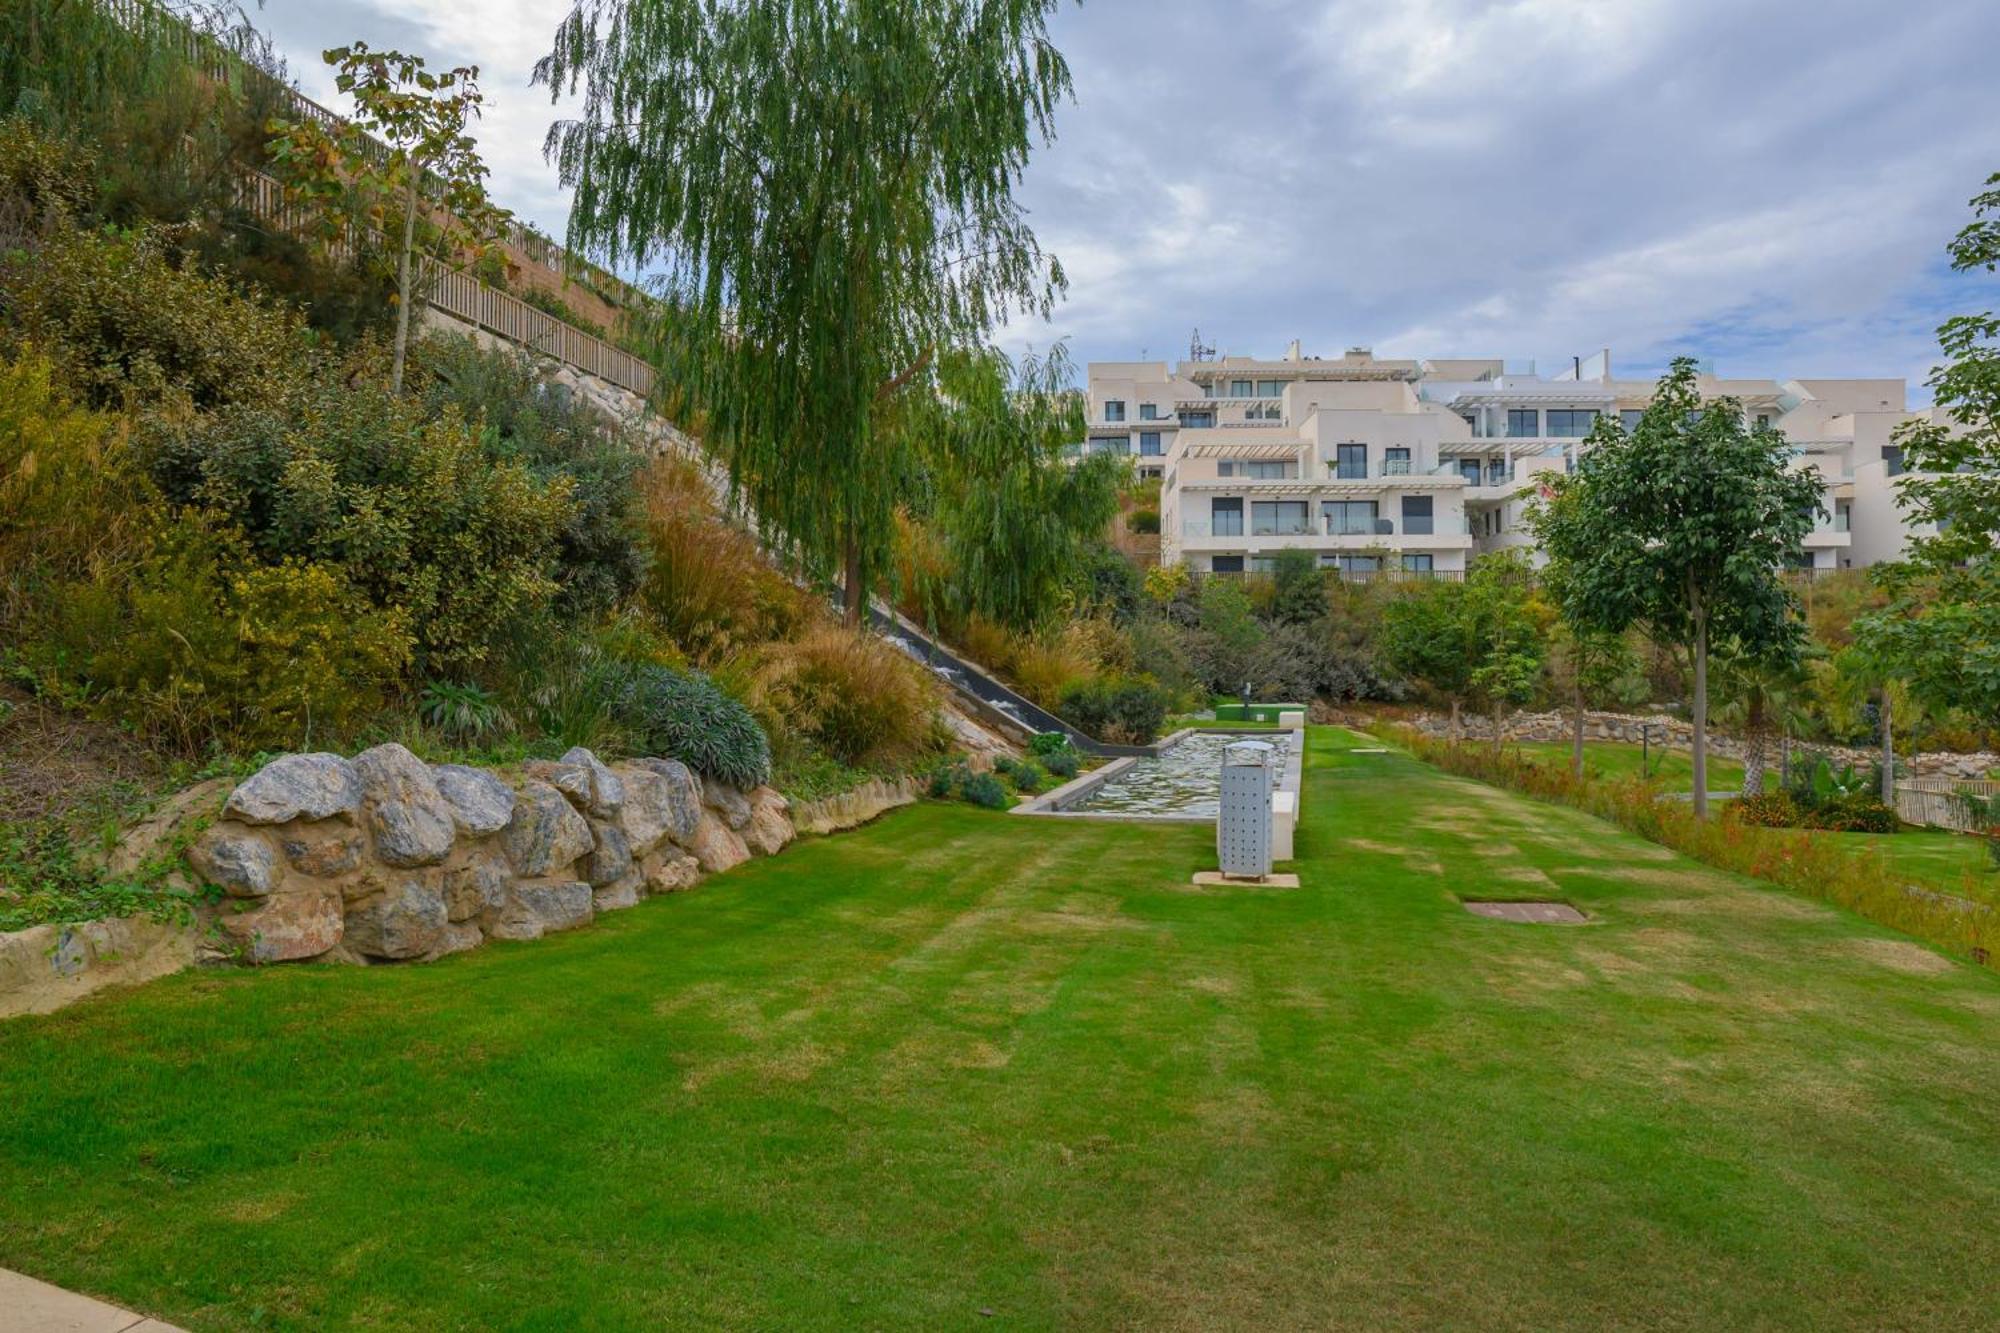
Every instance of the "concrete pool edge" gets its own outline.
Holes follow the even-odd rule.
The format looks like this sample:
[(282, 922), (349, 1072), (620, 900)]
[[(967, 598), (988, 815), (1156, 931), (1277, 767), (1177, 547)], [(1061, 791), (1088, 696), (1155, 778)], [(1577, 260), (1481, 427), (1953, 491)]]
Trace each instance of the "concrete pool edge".
[[(1155, 743), (1153, 755), (1120, 758), (1010, 809), (1009, 814), (1142, 823), (1214, 824), (1213, 815), (1072, 809), (1145, 757), (1158, 758), (1194, 734), (1216, 734), (1268, 740), (1275, 734), (1271, 729), (1246, 730), (1225, 724), (1184, 727)], [(1283, 770), (1273, 794), (1273, 849), (1283, 848), (1283, 859), (1291, 859), (1291, 835), (1302, 807), (1305, 730), (1302, 723), (1281, 729), (1289, 738)]]

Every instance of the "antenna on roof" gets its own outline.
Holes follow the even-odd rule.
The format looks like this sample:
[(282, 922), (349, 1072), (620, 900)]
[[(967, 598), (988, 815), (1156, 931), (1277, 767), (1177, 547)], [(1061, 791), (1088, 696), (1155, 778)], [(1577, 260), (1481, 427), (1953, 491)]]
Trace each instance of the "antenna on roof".
[(1190, 348), (1190, 360), (1196, 362), (1212, 360), (1215, 356), (1216, 348), (1211, 345), (1204, 345), (1198, 327), (1192, 333)]

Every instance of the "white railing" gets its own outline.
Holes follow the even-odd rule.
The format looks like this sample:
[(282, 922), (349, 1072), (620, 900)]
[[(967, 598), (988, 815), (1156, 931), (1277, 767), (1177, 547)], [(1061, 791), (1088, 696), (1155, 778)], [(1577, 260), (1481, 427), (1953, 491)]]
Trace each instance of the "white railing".
[(1956, 780), (1945, 778), (1920, 778), (1899, 781), (1893, 786), (1897, 816), (1907, 823), (1964, 832), (1978, 831), (1979, 826), (1973, 818), (1971, 810), (1962, 797), (1967, 795), (1990, 798), (2000, 794), (2000, 781), (1982, 780)]

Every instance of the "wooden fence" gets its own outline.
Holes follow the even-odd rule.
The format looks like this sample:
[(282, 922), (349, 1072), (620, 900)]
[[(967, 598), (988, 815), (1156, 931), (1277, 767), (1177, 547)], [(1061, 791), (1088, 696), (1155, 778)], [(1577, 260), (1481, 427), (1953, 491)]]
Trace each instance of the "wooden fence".
[(1968, 806), (1960, 797), (1966, 795), (1989, 797), (2000, 795), (2000, 781), (1982, 780), (1957, 780), (1945, 778), (1922, 778), (1899, 781), (1894, 786), (1897, 814), (1906, 823), (1965, 832), (1977, 831), (1977, 825)]

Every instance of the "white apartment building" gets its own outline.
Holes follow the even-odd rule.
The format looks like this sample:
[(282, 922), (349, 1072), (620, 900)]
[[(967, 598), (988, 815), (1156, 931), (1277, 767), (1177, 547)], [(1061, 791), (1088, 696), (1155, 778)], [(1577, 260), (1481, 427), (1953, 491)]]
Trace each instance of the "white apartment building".
[[(1537, 473), (1573, 468), (1577, 451), (1600, 415), (1620, 413), (1629, 425), (1651, 399), (1654, 382), (1614, 378), (1608, 351), (1577, 361), (1552, 378), (1495, 359), (1386, 360), (1358, 347), (1337, 358), (1306, 357), (1295, 341), (1281, 360), (1227, 356), (1197, 361), (1092, 363), (1089, 368), (1089, 432), (1082, 449), (1130, 455), (1140, 473), (1161, 479), (1162, 559), (1217, 573), (1265, 569), (1284, 548), (1306, 549), (1345, 576), (1462, 576), (1469, 558), (1488, 551), (1533, 544), (1524, 513), (1538, 492)], [(1806, 541), (1806, 564), (1817, 571), (1896, 559), (1913, 533), (1898, 507), (1895, 484), (1902, 465), (1889, 433), (1908, 416), (1903, 380), (1732, 380), (1701, 376), (1703, 398), (1734, 397), (1753, 420), (1772, 425), (1794, 442), (1796, 467), (1816, 467), (1824, 480), (1824, 514)]]

